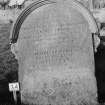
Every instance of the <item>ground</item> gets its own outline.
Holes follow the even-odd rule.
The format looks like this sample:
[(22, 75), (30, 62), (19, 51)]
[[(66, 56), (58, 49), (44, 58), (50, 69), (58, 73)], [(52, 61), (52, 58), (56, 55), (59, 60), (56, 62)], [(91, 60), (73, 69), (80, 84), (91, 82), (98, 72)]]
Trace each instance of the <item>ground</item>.
[(12, 99), (9, 99), (9, 96), (12, 94), (9, 94), (8, 83), (10, 82), (17, 81), (17, 72), (18, 66), (17, 61), (14, 56), (11, 52), (10, 50), (9, 39), (11, 24), (0, 24), (0, 102), (3, 101), (7, 101)]

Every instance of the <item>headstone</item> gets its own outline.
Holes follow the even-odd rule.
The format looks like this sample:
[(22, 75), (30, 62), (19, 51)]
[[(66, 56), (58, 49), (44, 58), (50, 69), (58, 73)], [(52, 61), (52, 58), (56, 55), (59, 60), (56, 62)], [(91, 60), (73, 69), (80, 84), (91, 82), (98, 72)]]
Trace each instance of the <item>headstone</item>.
[(97, 91), (96, 80), (94, 72), (94, 55), (93, 48), (92, 37), (88, 22), (81, 12), (73, 7), (72, 2), (74, 2), (75, 1), (66, 0), (64, 1), (62, 0), (55, 3), (44, 5), (36, 9), (31, 13), (28, 16), (24, 21), (21, 26), (17, 43), (18, 52), (16, 54), (18, 59), (19, 67), (19, 79), (20, 83), (21, 93), (22, 102), (31, 104), (40, 105), (77, 105), (81, 104), (92, 105), (96, 105), (97, 103)]

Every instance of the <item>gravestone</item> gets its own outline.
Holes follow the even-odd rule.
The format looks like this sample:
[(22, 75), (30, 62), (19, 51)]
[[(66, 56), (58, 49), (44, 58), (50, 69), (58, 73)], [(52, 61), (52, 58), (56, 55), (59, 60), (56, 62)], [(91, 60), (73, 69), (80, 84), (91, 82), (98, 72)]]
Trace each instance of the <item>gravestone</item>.
[(22, 102), (31, 104), (40, 105), (77, 105), (81, 104), (92, 105), (97, 105), (97, 90), (94, 66), (94, 56), (93, 45), (92, 32), (97, 32), (97, 27), (92, 17), (86, 9), (80, 4), (76, 1), (72, 0), (58, 0), (54, 1), (48, 0), (50, 1), (42, 1), (42, 3), (38, 3), (38, 2), (33, 5), (34, 9), (29, 7), (25, 10), (22, 13), (14, 25), (12, 33), (12, 37), (16, 38), (18, 39), (15, 45), (14, 49), (18, 60), (19, 66), (19, 79), (21, 91), (21, 96)]

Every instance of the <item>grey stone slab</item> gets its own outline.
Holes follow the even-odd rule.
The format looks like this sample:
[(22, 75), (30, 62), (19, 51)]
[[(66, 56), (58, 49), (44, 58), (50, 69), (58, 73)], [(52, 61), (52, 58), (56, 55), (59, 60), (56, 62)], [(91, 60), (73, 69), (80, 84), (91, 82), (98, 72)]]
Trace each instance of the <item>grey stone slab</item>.
[(69, 105), (73, 104), (76, 105), (81, 103), (82, 104), (96, 105), (97, 103), (97, 96), (96, 98), (97, 92), (96, 81), (94, 73), (94, 58), (92, 38), (91, 31), (89, 28), (89, 26), (88, 22), (81, 12), (76, 9), (71, 5), (70, 1), (66, 1), (62, 2), (58, 2), (54, 4), (49, 4), (41, 7), (35, 10), (27, 17), (23, 23), (19, 32), (19, 37), (17, 42), (18, 52), (16, 53), (18, 58), (19, 66), (19, 78), (21, 89), (22, 101), (26, 103), (32, 103), (36, 105), (50, 105), (48, 104), (55, 105)]

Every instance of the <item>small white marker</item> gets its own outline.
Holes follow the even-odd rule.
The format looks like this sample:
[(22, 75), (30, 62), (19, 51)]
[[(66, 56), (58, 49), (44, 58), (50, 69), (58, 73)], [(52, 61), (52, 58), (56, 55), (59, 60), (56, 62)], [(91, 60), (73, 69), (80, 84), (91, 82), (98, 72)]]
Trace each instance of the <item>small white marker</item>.
[(13, 97), (16, 104), (17, 102), (17, 96), (16, 92), (19, 91), (19, 83), (17, 82), (13, 83), (9, 83), (9, 91), (12, 92), (13, 92)]

